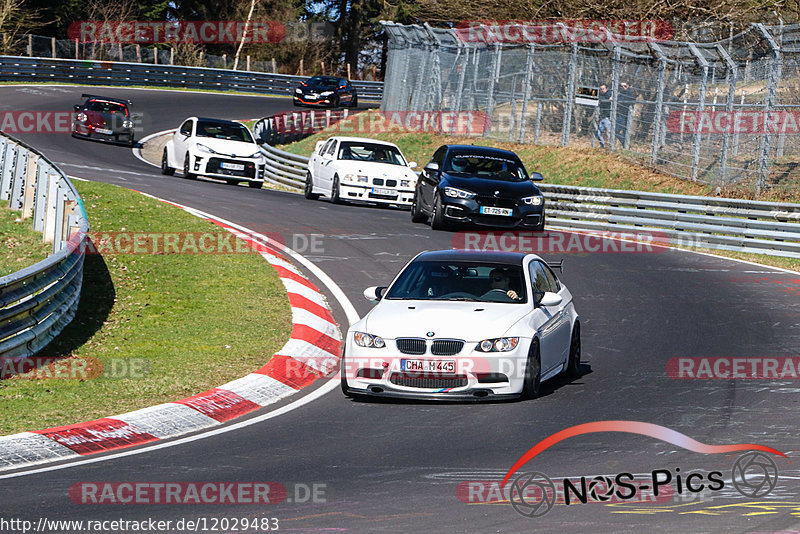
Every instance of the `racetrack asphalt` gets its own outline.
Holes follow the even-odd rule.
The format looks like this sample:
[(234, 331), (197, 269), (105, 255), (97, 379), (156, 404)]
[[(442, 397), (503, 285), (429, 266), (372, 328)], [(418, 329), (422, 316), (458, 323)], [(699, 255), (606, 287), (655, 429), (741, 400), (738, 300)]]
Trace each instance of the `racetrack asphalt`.
[[(567, 259), (562, 279), (574, 296), (583, 331), (582, 377), (545, 383), (542, 398), (518, 403), (451, 404), (351, 401), (335, 390), (304, 406), (266, 422), (173, 447), (87, 465), (0, 480), (1, 516), (28, 519), (177, 519), (207, 517), (278, 517), (282, 530), (374, 532), (538, 532), (608, 530), (619, 532), (662, 531), (742, 532), (798, 530), (799, 382), (766, 380), (675, 380), (666, 375), (667, 360), (678, 357), (738, 357), (797, 356), (800, 343), (800, 275), (683, 251), (667, 250), (656, 253), (597, 253), (545, 255), (547, 260)], [(75, 139), (66, 134), (17, 135), (39, 149), (69, 175), (121, 185), (205, 211), (263, 233), (278, 233), (324, 271), (342, 288), (362, 316), (372, 306), (360, 295), (366, 286), (387, 284), (406, 261), (422, 249), (450, 248), (456, 235), (411, 223), (408, 211), (305, 200), (298, 194), (235, 187), (219, 182), (168, 177), (134, 157), (128, 148)], [(775, 457), (780, 476), (778, 485), (767, 499), (748, 499), (731, 490), (730, 473), (738, 454), (698, 454), (660, 440), (633, 434), (599, 433), (571, 438), (548, 449), (524, 468), (558, 479), (629, 473), (649, 475), (656, 468), (680, 473), (722, 471), (726, 489), (695, 500), (688, 491), (667, 503), (557, 505), (546, 515), (532, 519), (517, 514), (509, 504), (462, 503), (457, 496), (458, 483), (501, 479), (516, 460), (538, 441), (572, 425), (601, 420), (629, 420), (660, 424), (706, 444), (757, 443), (788, 453), (789, 459)], [(289, 99), (100, 88), (0, 86), (0, 110), (69, 110), (83, 91), (132, 99), (134, 110), (150, 115), (149, 133), (177, 127), (186, 116), (199, 115), (236, 119), (256, 118), (292, 108)], [(289, 488), (292, 501), (268, 505), (158, 504), (75, 504), (68, 495), (73, 483), (96, 482), (279, 482)], [(291, 488), (324, 484), (325, 502), (298, 502)], [(329, 296), (343, 331), (348, 327), (344, 315)], [(312, 234), (319, 235), (306, 251), (299, 245)]]

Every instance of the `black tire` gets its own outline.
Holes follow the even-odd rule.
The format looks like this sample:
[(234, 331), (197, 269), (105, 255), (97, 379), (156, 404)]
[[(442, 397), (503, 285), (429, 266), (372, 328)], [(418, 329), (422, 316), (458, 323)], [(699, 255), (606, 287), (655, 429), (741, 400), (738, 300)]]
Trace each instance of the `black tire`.
[(576, 322), (573, 328), (573, 331), (571, 339), (569, 354), (565, 371), (565, 376), (572, 378), (579, 376), (580, 363), (581, 359), (580, 323)]
[(350, 108), (355, 108), (358, 106), (358, 102), (357, 95), (353, 95), (353, 96), (349, 105)]
[(411, 210), (411, 219), (413, 223), (421, 223), (426, 221), (426, 217), (422, 211), (418, 201), (418, 193), (416, 190), (414, 196), (412, 203)]
[(338, 175), (335, 175), (331, 195), (331, 202), (335, 204), (341, 204), (342, 200), (340, 196), (340, 192), (339, 181)]
[(340, 97), (337, 95), (331, 105), (334, 108), (339, 108), (340, 106)]
[(344, 353), (340, 361), (340, 381), (342, 393), (348, 398), (352, 398), (354, 396), (348, 391), (348, 387), (346, 377), (345, 368), (346, 370), (345, 362)]
[(251, 181), (247, 183), (249, 187), (255, 189), (261, 189), (263, 184), (263, 182)]
[(447, 230), (447, 224), (444, 218), (444, 210), (442, 206), (441, 200), (438, 194), (439, 193), (435, 193), (436, 198), (435, 199), (433, 211), (430, 224), (433, 230)]
[(523, 400), (531, 400), (539, 396), (541, 385), (541, 363), (540, 350), (538, 340), (533, 340), (525, 367), (524, 382), (521, 396)]
[(129, 145), (130, 147), (134, 147), (136, 144), (135, 138), (132, 135), (129, 141)]
[(319, 198), (319, 194), (313, 193), (313, 179), (310, 172), (307, 172), (306, 180), (304, 190), (304, 197), (309, 200), (316, 200)]
[(175, 169), (169, 166), (168, 163), (167, 150), (165, 146), (162, 156), (161, 167), (161, 174), (170, 176), (174, 175)]
[(197, 176), (189, 171), (190, 165), (190, 157), (188, 151), (185, 156), (183, 171), (184, 177), (188, 179), (193, 180), (197, 178)]

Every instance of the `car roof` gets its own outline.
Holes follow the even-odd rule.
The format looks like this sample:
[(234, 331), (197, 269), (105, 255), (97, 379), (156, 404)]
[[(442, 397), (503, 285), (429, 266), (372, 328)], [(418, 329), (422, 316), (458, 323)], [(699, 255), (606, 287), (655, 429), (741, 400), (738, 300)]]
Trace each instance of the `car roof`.
[[(198, 121), (202, 121), (207, 122), (223, 124), (235, 124), (240, 125), (243, 124), (235, 121), (213, 118), (200, 117), (196, 117)], [(189, 117), (191, 118), (189, 119), (193, 118), (195, 117)]]
[(420, 254), (413, 261), (450, 261), (481, 262), (508, 265), (522, 265), (524, 258), (529, 254), (515, 252), (480, 251), (458, 250), (449, 250), (427, 251)]
[(332, 138), (340, 141), (365, 143), (366, 142), (370, 143), (381, 144), (390, 146), (400, 149), (396, 145), (390, 142), (376, 139), (361, 137), (334, 136)]
[(490, 147), (475, 145), (446, 145), (448, 148), (448, 153), (455, 150), (470, 152), (477, 154), (492, 154), (519, 159), (519, 156), (513, 152), (508, 150)]

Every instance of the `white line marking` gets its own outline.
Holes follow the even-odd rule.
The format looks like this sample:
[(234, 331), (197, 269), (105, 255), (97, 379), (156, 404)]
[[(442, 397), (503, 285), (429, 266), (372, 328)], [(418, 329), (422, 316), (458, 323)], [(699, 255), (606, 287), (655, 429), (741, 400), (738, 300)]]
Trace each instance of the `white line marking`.
[[(153, 138), (173, 132), (177, 129), (171, 129), (154, 133), (147, 136), (143, 138), (138, 141), (138, 145), (142, 145), (146, 142)], [(141, 148), (138, 146), (134, 146), (132, 149), (133, 155), (140, 160), (147, 164), (159, 168), (161, 166), (144, 159), (141, 153)]]

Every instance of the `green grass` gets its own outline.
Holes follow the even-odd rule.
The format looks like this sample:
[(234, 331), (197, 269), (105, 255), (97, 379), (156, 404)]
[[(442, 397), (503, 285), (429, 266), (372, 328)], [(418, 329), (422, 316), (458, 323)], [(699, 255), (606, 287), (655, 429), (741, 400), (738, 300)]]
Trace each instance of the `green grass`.
[[(669, 194), (714, 195), (709, 186), (668, 176), (631, 162), (622, 155), (588, 147), (561, 147), (520, 144), (479, 137), (463, 137), (426, 133), (392, 131), (384, 133), (359, 134), (365, 128), (347, 126), (358, 120), (354, 117), (344, 121), (344, 127), (336, 126), (297, 142), (279, 147), (284, 150), (306, 156), (313, 152), (316, 142), (334, 135), (370, 137), (396, 143), (409, 161), (416, 161), (419, 165), (418, 170), (429, 161), (432, 154), (440, 145), (454, 143), (492, 146), (511, 150), (518, 154), (529, 171), (541, 172), (546, 183), (583, 186), (588, 187), (646, 191)], [(703, 252), (794, 270), (800, 270), (800, 259), (734, 252), (711, 249)], [(799, 201), (800, 199), (775, 198), (784, 201)], [(368, 118), (372, 110), (362, 113)], [(362, 124), (373, 124), (369, 119)]]
[(0, 201), (0, 236), (2, 236), (2, 245), (0, 245), (0, 277), (11, 274), (46, 258), (52, 251), (52, 245), (44, 242), (41, 234), (33, 230), (32, 218), (22, 219), (22, 212), (8, 209), (8, 201)]
[[(290, 310), (284, 289), (275, 271), (257, 253), (200, 255), (176, 254), (146, 255), (120, 254), (86, 255), (81, 303), (75, 320), (39, 355), (83, 360), (99, 359), (106, 370), (122, 363), (143, 362), (146, 373), (139, 377), (115, 378), (106, 374), (90, 379), (36, 379), (17, 377), (0, 381), (0, 434), (71, 424), (183, 398), (236, 379), (262, 366), (288, 339), (291, 328)], [(115, 186), (91, 182), (79, 182), (75, 184), (85, 203), (93, 232), (215, 232), (223, 230), (174, 207)]]

